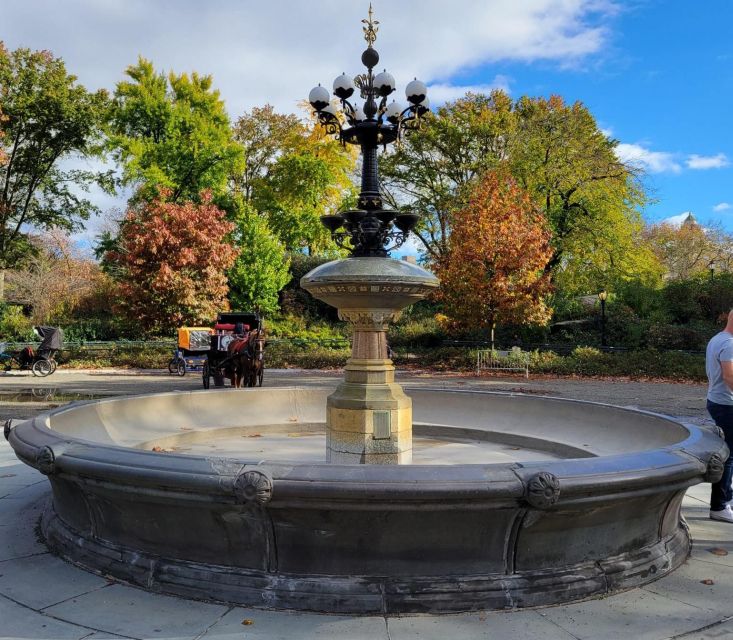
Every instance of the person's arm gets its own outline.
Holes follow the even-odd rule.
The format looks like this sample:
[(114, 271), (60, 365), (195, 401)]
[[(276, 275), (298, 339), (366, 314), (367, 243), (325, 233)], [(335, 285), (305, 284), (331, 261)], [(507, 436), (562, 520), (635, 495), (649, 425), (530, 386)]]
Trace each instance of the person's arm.
[(733, 391), (733, 361), (726, 360), (722, 360), (720, 362), (723, 379), (727, 386)]

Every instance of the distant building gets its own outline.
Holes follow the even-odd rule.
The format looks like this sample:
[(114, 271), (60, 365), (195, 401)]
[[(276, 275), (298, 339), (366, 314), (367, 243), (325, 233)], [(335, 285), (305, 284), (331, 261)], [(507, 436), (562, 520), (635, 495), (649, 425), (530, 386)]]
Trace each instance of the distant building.
[(401, 257), (402, 260), (411, 264), (417, 264), (416, 257), (412, 255), (405, 255)]

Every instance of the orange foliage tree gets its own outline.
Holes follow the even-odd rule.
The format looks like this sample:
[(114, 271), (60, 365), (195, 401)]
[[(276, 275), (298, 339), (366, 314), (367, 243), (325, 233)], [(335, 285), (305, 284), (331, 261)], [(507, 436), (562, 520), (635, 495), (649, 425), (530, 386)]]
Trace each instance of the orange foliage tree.
[(546, 324), (552, 313), (543, 300), (550, 289), (549, 273), (544, 270), (552, 255), (549, 229), (543, 214), (537, 209), (528, 193), (520, 188), (512, 178), (500, 172), (489, 172), (483, 176), (471, 192), (468, 204), (461, 210), (454, 213), (448, 251), (438, 262), (437, 271), (441, 281), (440, 297), (444, 303), (446, 313), (458, 328), (470, 330), (494, 328), (498, 324)]
[(210, 323), (217, 313), (228, 308), (227, 300), (228, 286), (225, 272), (235, 261), (238, 251), (228, 242), (227, 237), (235, 226), (226, 220), (224, 212), (211, 203), (211, 194), (203, 193), (200, 204), (191, 202), (173, 203), (158, 199), (141, 204), (128, 212), (121, 225), (119, 241), (105, 256), (105, 261), (118, 281), (117, 290), (118, 305), (124, 314), (146, 332), (168, 331), (177, 326), (201, 322)]

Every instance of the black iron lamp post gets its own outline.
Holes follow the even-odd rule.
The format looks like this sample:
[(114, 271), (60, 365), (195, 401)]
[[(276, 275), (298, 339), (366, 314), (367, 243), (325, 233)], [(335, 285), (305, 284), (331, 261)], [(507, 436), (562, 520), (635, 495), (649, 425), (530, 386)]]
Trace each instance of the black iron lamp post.
[[(328, 133), (336, 135), (342, 143), (359, 145), (362, 153), (362, 172), (361, 189), (357, 209), (322, 217), (321, 221), (329, 229), (334, 240), (340, 247), (349, 249), (354, 257), (386, 257), (389, 251), (402, 245), (420, 218), (416, 213), (401, 213), (383, 208), (379, 187), (377, 156), (378, 147), (398, 141), (406, 132), (419, 126), (420, 119), (429, 109), (426, 84), (416, 79), (407, 84), (405, 93), (409, 104), (404, 106), (394, 101), (387, 105), (387, 97), (395, 91), (395, 80), (386, 70), (374, 75), (373, 70), (379, 60), (379, 54), (372, 46), (375, 41), (379, 22), (373, 19), (371, 4), (368, 19), (362, 20), (364, 36), (368, 46), (360, 58), (368, 71), (352, 79), (344, 73), (334, 80), (333, 93), (340, 101), (341, 109), (337, 110), (330, 102), (331, 96), (327, 89), (319, 85), (311, 90), (308, 100), (315, 110), (320, 123), (325, 126)], [(357, 88), (364, 105), (359, 105), (353, 98)]]
[(605, 332), (606, 324), (606, 302), (608, 294), (605, 289), (598, 293), (598, 297), (600, 301), (601, 307), (601, 346), (606, 348), (606, 330)]
[(710, 279), (712, 283), (714, 280), (715, 266), (715, 262), (716, 261), (712, 260), (709, 262), (708, 269), (709, 267)]

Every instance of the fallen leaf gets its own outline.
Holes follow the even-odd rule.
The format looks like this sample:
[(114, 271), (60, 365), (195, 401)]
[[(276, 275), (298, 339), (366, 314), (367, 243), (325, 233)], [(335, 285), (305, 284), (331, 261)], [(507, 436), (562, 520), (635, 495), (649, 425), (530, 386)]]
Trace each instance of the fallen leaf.
[(242, 625), (248, 626), (254, 624), (254, 621), (251, 619), (245, 619), (242, 621)]
[(711, 579), (704, 579), (700, 581), (702, 584), (709, 585), (713, 585), (716, 583)]
[(152, 449), (152, 451), (157, 452), (165, 452), (166, 450), (159, 446), (154, 446)]
[(720, 548), (712, 548), (707, 550), (713, 555), (720, 556), (727, 556), (729, 552), (724, 549)]
[(257, 438), (262, 437), (261, 434), (257, 433), (253, 434), (249, 434), (245, 437), (253, 438)]

